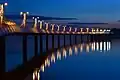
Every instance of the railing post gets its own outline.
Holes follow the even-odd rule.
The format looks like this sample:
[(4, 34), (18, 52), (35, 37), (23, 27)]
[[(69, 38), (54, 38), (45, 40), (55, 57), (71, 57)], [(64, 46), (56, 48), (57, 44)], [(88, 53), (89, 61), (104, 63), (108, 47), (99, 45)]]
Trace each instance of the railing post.
[(80, 35), (78, 33), (78, 45), (80, 42)]
[(48, 36), (50, 35), (46, 34), (46, 51), (48, 51)]
[(77, 44), (77, 35), (75, 35), (75, 44)]
[(83, 42), (83, 35), (81, 33), (80, 38), (81, 36), (81, 42)]
[(54, 34), (52, 34), (52, 47), (54, 50)]
[(90, 36), (92, 43), (94, 39), (94, 38), (93, 34), (91, 34)]
[(23, 47), (22, 46), (23, 49), (23, 63), (26, 63), (27, 61), (27, 35), (25, 33), (23, 36), (23, 45), (22, 43)]
[(72, 41), (71, 34), (69, 35), (70, 37), (69, 36), (70, 39), (70, 47), (72, 45)]
[(89, 41), (89, 34), (87, 34), (87, 41)]
[(60, 48), (60, 34), (58, 34), (58, 48)]
[(36, 34), (34, 37), (34, 46), (35, 56), (39, 55), (38, 54), (38, 36)]
[(5, 40), (5, 36), (1, 36), (0, 39), (0, 65), (1, 63), (0, 68), (0, 73), (4, 73), (6, 68), (6, 51)]
[(65, 35), (63, 35), (64, 39), (64, 48), (66, 46), (66, 42)]
[(42, 34), (40, 34), (40, 53), (43, 53), (43, 39), (42, 41), (43, 37), (42, 39)]

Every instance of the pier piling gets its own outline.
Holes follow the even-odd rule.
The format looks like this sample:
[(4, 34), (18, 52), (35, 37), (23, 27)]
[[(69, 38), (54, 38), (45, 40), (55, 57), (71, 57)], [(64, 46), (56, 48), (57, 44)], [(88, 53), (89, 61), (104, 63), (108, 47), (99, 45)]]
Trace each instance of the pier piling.
[(0, 65), (1, 63), (0, 68), (0, 73), (4, 73), (6, 68), (6, 50), (5, 52), (6, 48), (5, 44), (6, 46), (5, 41), (5, 36), (1, 36), (0, 39)]

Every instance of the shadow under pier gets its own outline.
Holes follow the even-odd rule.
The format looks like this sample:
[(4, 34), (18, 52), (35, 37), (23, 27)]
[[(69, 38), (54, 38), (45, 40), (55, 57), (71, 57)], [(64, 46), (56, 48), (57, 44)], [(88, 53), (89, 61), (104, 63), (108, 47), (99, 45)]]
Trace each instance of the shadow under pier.
[[(83, 35), (77, 34), (54, 34), (38, 33), (12, 33), (4, 36), (0, 36), (0, 61), (2, 62), (0, 62), (2, 66), (0, 66), (0, 71), (4, 76), (3, 75), (4, 79), (5, 80), (10, 80), (8, 79), (15, 80), (24, 80), (24, 79), (28, 74), (33, 72), (35, 68), (39, 68), (49, 54), (50, 54), (54, 51), (57, 51), (57, 49), (63, 48), (63, 47), (75, 45), (81, 43), (85, 41), (84, 37), (85, 38), (86, 36), (86, 41), (92, 41), (104, 39), (109, 39), (109, 35), (98, 35), (94, 34), (96, 35), (87, 34)], [(6, 60), (5, 62), (6, 55), (5, 48), (6, 50), (5, 43), (5, 37), (7, 37), (8, 36), (22, 36), (22, 50), (23, 64), (19, 66), (13, 70), (12, 70), (9, 72), (5, 72), (5, 70), (6, 64), (5, 66)], [(27, 46), (28, 48), (27, 41), (27, 37), (30, 35), (34, 36), (34, 57), (30, 60), (28, 62), (27, 55)], [(46, 50), (44, 53), (43, 48), (43, 35), (45, 35), (46, 39)], [(52, 42), (52, 47), (50, 50), (48, 46), (49, 46), (50, 40), (49, 42), (49, 38), (50, 34), (52, 38), (51, 44)], [(59, 40), (61, 40), (60, 36), (63, 36), (63, 45), (61, 45), (61, 41)], [(55, 48), (55, 41), (57, 41), (57, 48)], [(55, 40), (55, 35), (57, 35), (57, 40)], [(66, 41), (66, 36), (70, 36), (69, 37)], [(40, 41), (39, 39), (38, 41), (38, 37), (40, 37)], [(68, 42), (69, 40), (69, 44), (65, 44)], [(38, 50), (38, 45), (40, 46)], [(40, 53), (40, 55), (37, 54)], [(40, 50), (39, 52), (37, 51)], [(39, 41), (39, 43), (37, 42)]]

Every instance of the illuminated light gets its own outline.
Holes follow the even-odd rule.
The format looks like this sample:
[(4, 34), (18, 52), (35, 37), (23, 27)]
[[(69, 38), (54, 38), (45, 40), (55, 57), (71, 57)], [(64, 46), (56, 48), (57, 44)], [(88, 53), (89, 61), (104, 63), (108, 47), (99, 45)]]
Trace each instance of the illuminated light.
[(102, 51), (102, 43), (104, 42), (100, 42), (100, 51)]
[(66, 49), (63, 49), (63, 57), (65, 57), (66, 59), (67, 55)]
[(95, 34), (95, 32), (91, 33), (94, 34)]
[(106, 51), (106, 42), (104, 42), (104, 51)]
[(110, 51), (111, 48), (111, 42), (109, 42), (109, 46), (108, 47)]
[(42, 29), (42, 32), (45, 33), (45, 30)]
[(54, 31), (54, 28), (55, 24), (51, 24), (52, 26), (52, 31)]
[(83, 32), (83, 28), (80, 28), (81, 32)]
[(34, 19), (35, 19), (35, 17), (31, 18)]
[(50, 33), (48, 30), (45, 32)]
[(95, 51), (95, 42), (93, 42), (93, 51)]
[(86, 47), (86, 51), (89, 52), (89, 45), (87, 43)]
[(45, 61), (45, 67), (49, 66), (48, 67), (51, 65), (50, 64), (50, 60), (47, 58)]
[(72, 28), (73, 27), (69, 27), (69, 32), (71, 32)]
[(33, 17), (34, 19), (34, 28), (37, 28), (38, 19)]
[(33, 80), (35, 80), (35, 74), (33, 72)]
[[(35, 79), (40, 80), (40, 72), (39, 72), (41, 70), (37, 69), (33, 72), (33, 80), (37, 80)], [(39, 71), (38, 71), (38, 70), (39, 70)]]
[(29, 14), (29, 12), (26, 12), (26, 14)]
[(20, 12), (20, 16), (21, 14), (23, 16), (23, 20), (21, 26), (23, 25), (24, 27), (25, 28), (27, 20), (27, 16), (29, 13), (30, 12), (23, 13), (25, 12)]
[(54, 31), (51, 32), (54, 33)]
[(67, 31), (66, 30), (66, 26), (63, 26), (63, 32)]
[(46, 25), (46, 30), (48, 30), (49, 23), (45, 23)]
[(75, 54), (77, 54), (78, 53), (78, 49), (75, 45)]
[(24, 14), (22, 13), (24, 12), (20, 12), (20, 15)]
[(75, 34), (75, 32), (71, 32), (74, 34)]
[(36, 18), (39, 19), (39, 17)]
[(38, 20), (38, 21), (40, 24), (40, 29), (42, 29), (43, 23), (42, 21)]
[(100, 33), (101, 32), (104, 30), (100, 29)]
[(75, 28), (75, 32), (77, 32), (77, 28)]
[(5, 6), (9, 5), (7, 4), (9, 3), (4, 3)]
[(14, 33), (15, 29), (12, 25), (11, 27), (11, 28)]
[(50, 65), (50, 61), (47, 57), (46, 63), (47, 61), (47, 65), (49, 68)]
[(41, 67), (41, 71), (44, 72), (45, 70), (45, 66), (43, 64)]
[(51, 57), (51, 62), (54, 62), (55, 64), (55, 55), (53, 53)]
[(59, 31), (56, 31), (56, 33), (59, 33)]
[(106, 32), (106, 29), (104, 29), (104, 32)]
[(89, 34), (92, 34), (92, 32), (89, 32)]
[(80, 28), (81, 34), (84, 34), (83, 29), (84, 28)]
[(88, 34), (89, 31), (89, 28), (86, 28)]
[(61, 33), (63, 34), (65, 32), (62, 31)]
[(72, 54), (72, 48), (70, 46), (69, 51), (69, 56), (73, 55)]
[(8, 32), (11, 32), (10, 27), (8, 27)]
[(98, 52), (99, 48), (99, 44), (100, 43), (96, 42), (96, 49)]
[(40, 80), (40, 72), (38, 72), (38, 80)]
[(84, 51), (83, 50), (83, 44), (81, 44), (80, 48), (80, 52)]
[(94, 32), (94, 28), (92, 28), (92, 32)]
[(97, 28), (96, 32), (98, 33), (99, 32), (99, 28)]
[(92, 51), (95, 49), (93, 48), (94, 46), (92, 42), (91, 47)]
[(80, 32), (77, 33), (80, 34)]
[(61, 60), (61, 55), (59, 49), (57, 52), (57, 59)]
[(10, 29), (13, 33), (14, 31), (12, 27), (11, 26)]
[(33, 80), (35, 80), (36, 76), (37, 78), (36, 72), (35, 70), (33, 73)]
[(69, 32), (66, 33), (69, 34)]
[(109, 49), (109, 42), (107, 42), (107, 52)]

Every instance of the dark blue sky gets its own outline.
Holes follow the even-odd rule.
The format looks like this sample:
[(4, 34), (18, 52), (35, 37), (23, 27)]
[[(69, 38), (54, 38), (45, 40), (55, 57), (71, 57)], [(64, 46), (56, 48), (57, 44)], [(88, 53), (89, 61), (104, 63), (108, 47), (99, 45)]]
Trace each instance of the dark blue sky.
[[(45, 16), (62, 17), (74, 17), (78, 18), (83, 21), (99, 21), (97, 22), (102, 21), (115, 21), (119, 19), (120, 19), (120, 0), (7, 0), (5, 1), (8, 2), (8, 4), (9, 4), (6, 9), (7, 11), (7, 13), (12, 13), (19, 14), (20, 11), (28, 11), (32, 14), (44, 15)], [(6, 0), (2, 0), (3, 1), (4, 1)]]

